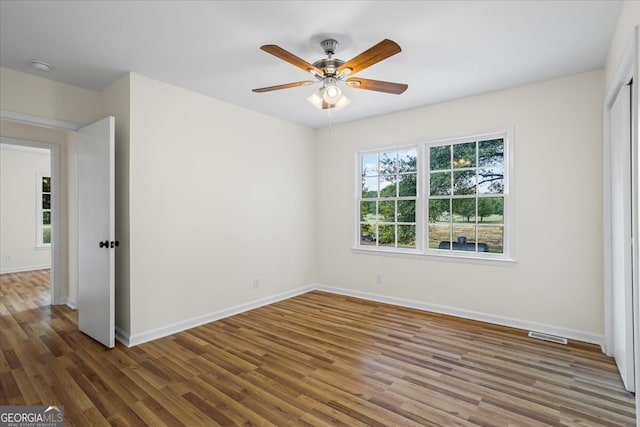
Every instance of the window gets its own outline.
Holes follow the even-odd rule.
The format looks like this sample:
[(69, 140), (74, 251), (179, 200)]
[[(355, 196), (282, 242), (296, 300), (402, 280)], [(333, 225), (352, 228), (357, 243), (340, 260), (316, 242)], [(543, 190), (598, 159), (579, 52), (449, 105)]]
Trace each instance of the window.
[(37, 246), (42, 247), (51, 245), (51, 205), (52, 201), (51, 194), (51, 177), (39, 175), (37, 182), (38, 187), (37, 208)]
[(359, 153), (358, 234), (357, 249), (412, 253), (428, 255), (498, 259), (510, 259), (509, 246), (509, 132), (498, 133), (425, 143), (420, 146), (391, 148), (379, 151)]
[(505, 171), (504, 158), (504, 138), (497, 138), (433, 145), (428, 146), (429, 191), (428, 196), (428, 223), (427, 236), (429, 249), (475, 252), (504, 253), (504, 175)]
[(417, 147), (411, 147), (378, 152), (367, 153), (360, 155), (360, 173), (361, 181), (359, 203), (359, 245), (378, 247), (395, 248), (416, 248), (416, 223), (417, 189)]

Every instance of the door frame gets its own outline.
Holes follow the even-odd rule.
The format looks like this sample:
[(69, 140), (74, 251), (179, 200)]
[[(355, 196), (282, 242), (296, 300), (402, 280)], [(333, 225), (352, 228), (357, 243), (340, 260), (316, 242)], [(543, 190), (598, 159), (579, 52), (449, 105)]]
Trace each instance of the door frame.
[[(612, 250), (611, 239), (611, 194), (610, 190), (611, 180), (611, 169), (610, 165), (611, 155), (610, 124), (609, 113), (617, 95), (621, 88), (632, 80), (631, 103), (632, 114), (631, 119), (631, 177), (634, 188), (631, 203), (633, 214), (631, 219), (633, 231), (632, 237), (634, 248), (632, 267), (634, 272), (632, 285), (633, 293), (633, 307), (635, 382), (637, 387), (640, 387), (640, 312), (639, 261), (640, 243), (638, 230), (639, 222), (638, 202), (640, 189), (640, 183), (638, 169), (640, 158), (640, 153), (638, 141), (638, 123), (640, 119), (639, 102), (639, 90), (640, 82), (639, 75), (638, 54), (640, 46), (639, 41), (639, 27), (636, 26), (622, 58), (606, 91), (603, 106), (603, 238), (603, 249), (604, 325), (604, 341), (602, 347), (604, 353), (611, 357), (613, 352), (613, 306), (612, 265), (611, 254)], [(640, 393), (636, 393), (636, 419), (640, 424)]]
[[(60, 179), (60, 144), (5, 137), (1, 137), (2, 141), (10, 144), (49, 149), (51, 154), (51, 177), (53, 182), (52, 189), (53, 198), (52, 211), (52, 226), (54, 237), (51, 246), (51, 305), (61, 305), (65, 304), (75, 309), (75, 307), (67, 289), (66, 295), (63, 295), (60, 288), (57, 284), (61, 283), (61, 271), (63, 271), (63, 256), (56, 247), (56, 240), (55, 236), (56, 230), (60, 230), (60, 204), (55, 202), (60, 198), (55, 196), (61, 194)], [(0, 119), (10, 121), (46, 128), (69, 131), (76, 131), (82, 126), (74, 123), (52, 119), (44, 117), (14, 112), (6, 110), (0, 110)], [(69, 194), (68, 197), (75, 197), (75, 194)]]

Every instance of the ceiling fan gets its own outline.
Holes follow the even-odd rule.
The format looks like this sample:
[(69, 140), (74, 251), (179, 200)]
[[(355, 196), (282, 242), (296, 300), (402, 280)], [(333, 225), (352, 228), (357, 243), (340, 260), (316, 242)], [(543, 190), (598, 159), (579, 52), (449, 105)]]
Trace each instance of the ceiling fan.
[(276, 45), (264, 45), (259, 48), (315, 76), (317, 80), (307, 80), (254, 89), (253, 92), (260, 93), (314, 84), (321, 81), (323, 86), (306, 99), (319, 109), (341, 109), (350, 103), (338, 85), (343, 84), (347, 87), (396, 94), (401, 94), (408, 88), (408, 84), (403, 84), (384, 81), (367, 79), (350, 76), (387, 58), (400, 52), (401, 48), (397, 43), (389, 39), (385, 39), (346, 62), (333, 57), (339, 43), (333, 39), (326, 39), (320, 43), (327, 57), (311, 64)]

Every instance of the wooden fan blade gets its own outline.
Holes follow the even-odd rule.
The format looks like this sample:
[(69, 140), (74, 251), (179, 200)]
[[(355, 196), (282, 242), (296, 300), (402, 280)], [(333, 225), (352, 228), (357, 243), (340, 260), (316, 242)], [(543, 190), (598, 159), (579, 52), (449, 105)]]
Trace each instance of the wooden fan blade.
[(284, 84), (273, 86), (254, 89), (251, 91), (255, 92), (260, 93), (272, 91), (277, 90), (309, 85), (317, 82), (308, 80), (309, 81), (303, 81), (295, 82)]
[(277, 57), (303, 70), (303, 71), (313, 73), (311, 74), (323, 75), (323, 73), (320, 69), (298, 57), (282, 48), (276, 45), (262, 45), (260, 49)]
[(394, 94), (402, 94), (408, 88), (408, 84), (403, 84), (384, 81), (375, 80), (359, 78), (350, 78), (345, 81), (345, 85), (352, 88), (371, 90), (376, 91)]
[(391, 56), (400, 52), (401, 50), (400, 46), (395, 42), (389, 39), (385, 39), (367, 50), (341, 65), (337, 70), (337, 73), (347, 75), (354, 74)]

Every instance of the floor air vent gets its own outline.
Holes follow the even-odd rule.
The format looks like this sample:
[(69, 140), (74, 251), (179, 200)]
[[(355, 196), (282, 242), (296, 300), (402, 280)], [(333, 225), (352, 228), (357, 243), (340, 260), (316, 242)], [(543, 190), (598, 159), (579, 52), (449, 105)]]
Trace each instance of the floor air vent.
[(569, 342), (566, 338), (555, 336), (543, 333), (529, 331), (528, 336), (530, 337), (553, 342), (566, 345)]

